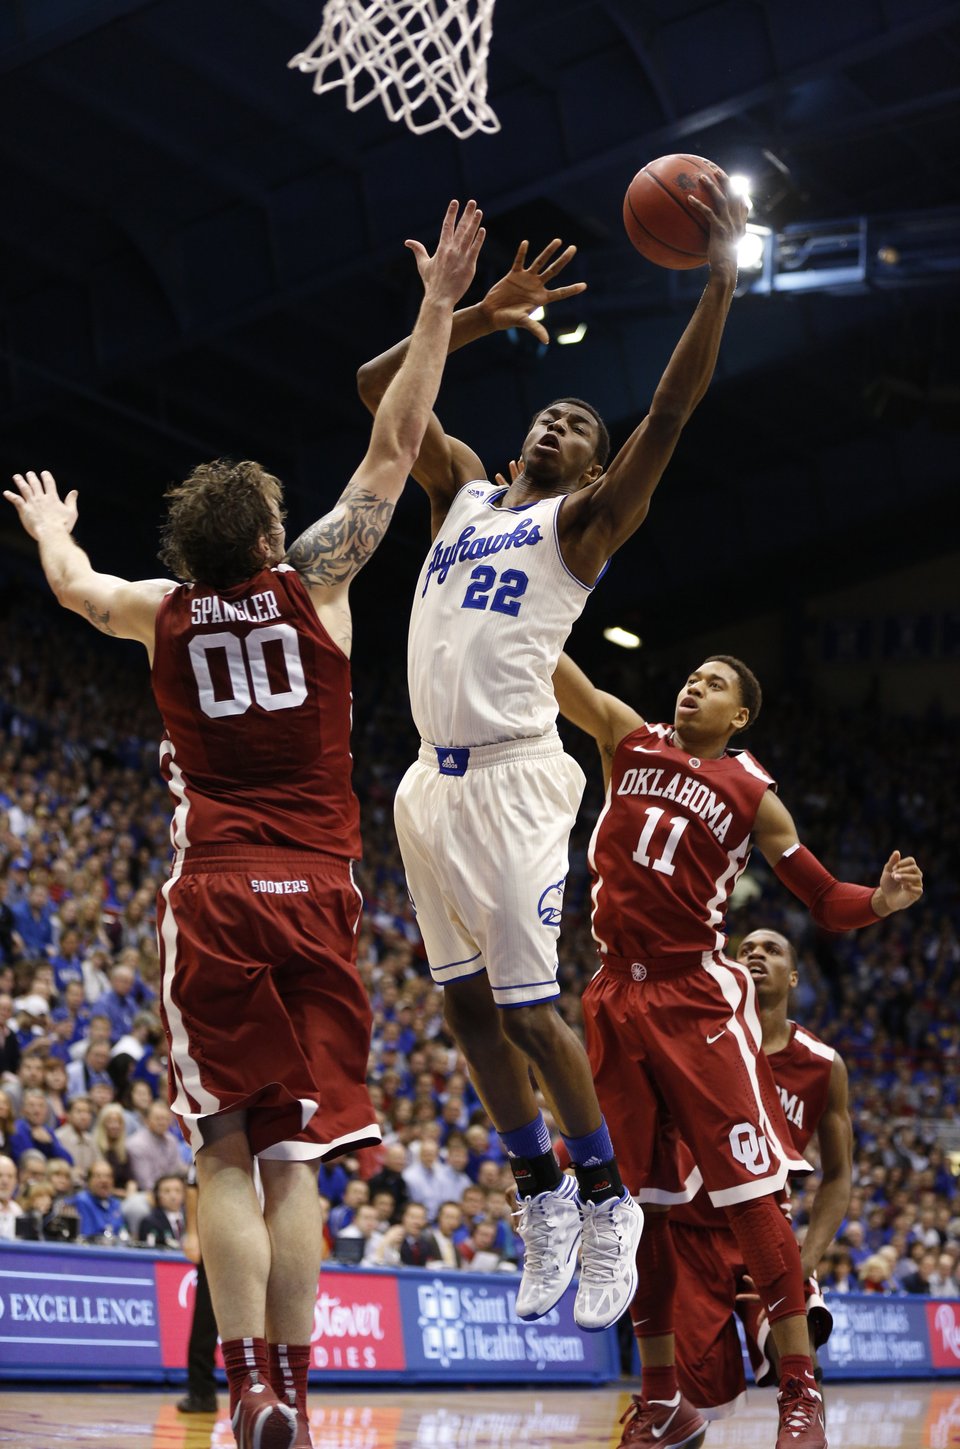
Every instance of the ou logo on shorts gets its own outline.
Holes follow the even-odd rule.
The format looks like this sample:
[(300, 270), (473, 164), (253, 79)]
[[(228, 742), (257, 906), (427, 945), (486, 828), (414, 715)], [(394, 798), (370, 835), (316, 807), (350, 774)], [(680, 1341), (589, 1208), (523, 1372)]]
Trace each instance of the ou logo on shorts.
[(747, 1171), (756, 1176), (766, 1172), (770, 1164), (770, 1153), (765, 1137), (758, 1134), (751, 1123), (740, 1123), (733, 1127), (729, 1134), (729, 1141), (734, 1158), (746, 1167)]

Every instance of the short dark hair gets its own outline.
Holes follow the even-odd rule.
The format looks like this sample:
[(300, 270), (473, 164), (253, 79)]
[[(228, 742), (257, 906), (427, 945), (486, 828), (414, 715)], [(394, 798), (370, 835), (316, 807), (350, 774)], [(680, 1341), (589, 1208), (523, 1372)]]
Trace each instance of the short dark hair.
[(603, 419), (595, 407), (584, 400), (574, 397), (561, 397), (538, 409), (531, 420), (530, 427), (542, 413), (550, 408), (559, 406), (563, 404), (580, 407), (594, 418), (597, 424), (598, 432), (597, 444), (592, 461), (600, 463), (601, 467), (605, 467), (610, 454), (610, 439), (608, 430)]
[(738, 679), (742, 704), (747, 708), (749, 717), (744, 729), (755, 723), (762, 707), (762, 691), (758, 680), (750, 668), (739, 658), (725, 654), (710, 654), (709, 659), (717, 662), (724, 663), (734, 671)]
[(196, 467), (183, 482), (171, 486), (166, 495), (168, 510), (161, 534), (161, 546), (158, 557), (178, 578), (224, 589), (247, 580), (258, 568), (256, 552), (260, 538), (270, 533), (275, 523), (270, 504), (277, 503), (283, 516), (281, 483), (255, 462), (222, 458)]

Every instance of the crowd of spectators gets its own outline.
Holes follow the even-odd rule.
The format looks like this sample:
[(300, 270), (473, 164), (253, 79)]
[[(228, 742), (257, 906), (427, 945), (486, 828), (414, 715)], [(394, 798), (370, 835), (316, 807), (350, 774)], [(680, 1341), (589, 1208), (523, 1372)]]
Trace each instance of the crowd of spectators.
[[(0, 1236), (26, 1231), (176, 1247), (182, 1227), (183, 1187), (189, 1155), (167, 1106), (154, 899), (168, 865), (168, 800), (156, 767), (159, 727), (140, 650), (121, 653), (32, 595), (0, 616)], [(756, 860), (740, 884), (731, 917), (734, 939), (760, 923), (783, 929), (795, 944), (801, 973), (792, 1013), (842, 1052), (850, 1072), (855, 1144), (853, 1201), (837, 1242), (821, 1271), (836, 1291), (958, 1293), (960, 1124), (957, 1113), (960, 1048), (960, 912), (956, 895), (958, 826), (945, 781), (954, 766), (950, 730), (943, 721), (883, 722), (785, 698), (765, 710), (749, 746), (778, 779), (804, 839), (840, 877), (872, 881), (894, 845), (920, 857), (928, 892), (918, 908), (864, 932), (828, 938)], [(354, 751), (366, 849), (360, 877), (366, 900), (357, 963), (375, 1014), (369, 1080), (384, 1144), (322, 1168), (317, 1183), (326, 1215), (326, 1253), (342, 1262), (515, 1271), (523, 1257), (506, 1198), (513, 1176), (443, 1022), (442, 997), (429, 976), (392, 829), (392, 793), (416, 746), (401, 672), (356, 680)], [(561, 1012), (576, 1029), (580, 1023), (580, 994), (596, 963), (589, 927), (585, 843), (602, 798), (592, 742), (569, 736), (591, 780), (573, 847), (561, 943)], [(795, 1194), (794, 1227), (803, 1235), (816, 1178)], [(645, 682), (667, 710), (670, 693), (653, 674)]]

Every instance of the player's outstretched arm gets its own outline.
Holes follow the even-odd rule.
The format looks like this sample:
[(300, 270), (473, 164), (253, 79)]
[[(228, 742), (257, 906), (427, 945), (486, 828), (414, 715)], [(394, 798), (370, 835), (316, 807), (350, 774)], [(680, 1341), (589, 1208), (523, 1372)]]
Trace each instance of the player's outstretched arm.
[(436, 253), (432, 257), (419, 242), (406, 242), (414, 252), (425, 291), (413, 334), (402, 364), (389, 383), (374, 419), (367, 453), (332, 511), (306, 530), (291, 547), (286, 558), (311, 587), (331, 588), (346, 585), (366, 562), (382, 538), (421, 445), (439, 387), (446, 358), (454, 305), (472, 280), (485, 234), (480, 222), (482, 214), (471, 200), (458, 218), (458, 202), (448, 205)]
[[(492, 286), (480, 303), (460, 309), (454, 315), (448, 349), (451, 353), (496, 331), (520, 328), (531, 331), (543, 344), (549, 342), (549, 335), (541, 322), (530, 317), (534, 310), (585, 291), (586, 283), (579, 282), (557, 287), (549, 285), (576, 255), (576, 249), (555, 238), (528, 264), (528, 241), (522, 241), (509, 271)], [(446, 434), (436, 414), (431, 415), (412, 473), (431, 498), (435, 533), (455, 493), (468, 481), (487, 476), (482, 463), (474, 451), (454, 436)], [(376, 358), (362, 365), (356, 376), (361, 400), (375, 415), (390, 381), (405, 358), (410, 341), (409, 337)]]
[(747, 213), (746, 201), (732, 194), (728, 180), (718, 168), (716, 176), (704, 172), (702, 178), (713, 200), (713, 209), (690, 197), (710, 226), (708, 257), (711, 272), (706, 288), (656, 388), (647, 417), (632, 434), (597, 482), (570, 496), (559, 517), (565, 558), (580, 578), (593, 580), (608, 557), (644, 522), (652, 498), (685, 425), (705, 393), (713, 375), (737, 277), (737, 248), (744, 231)]
[(782, 883), (807, 905), (815, 922), (828, 930), (841, 932), (866, 926), (896, 911), (909, 908), (923, 895), (922, 871), (913, 857), (902, 858), (898, 850), (892, 853), (884, 868), (877, 888), (838, 881), (800, 841), (792, 817), (778, 797), (768, 790), (762, 801), (755, 820), (754, 837), (756, 844)]
[(843, 1060), (837, 1054), (832, 1063), (827, 1105), (817, 1128), (821, 1173), (821, 1180), (811, 1206), (809, 1223), (801, 1250), (801, 1259), (805, 1278), (814, 1275), (822, 1258), (832, 1242), (847, 1212), (852, 1188), (852, 1156), (853, 1132), (848, 1103), (848, 1074)]
[(53, 474), (45, 470), (38, 474), (32, 471), (12, 477), (16, 489), (4, 490), (4, 497), (13, 505), (26, 532), (38, 543), (41, 564), (50, 587), (61, 605), (81, 615), (105, 634), (139, 641), (152, 652), (156, 612), (164, 595), (175, 585), (169, 580), (130, 581), (94, 571), (87, 555), (71, 537), (77, 518), (78, 490), (72, 490), (61, 500)]
[(553, 677), (553, 686), (560, 713), (571, 722), (595, 738), (601, 754), (605, 783), (608, 781), (616, 748), (625, 736), (644, 723), (642, 717), (617, 697), (598, 689), (566, 653), (562, 653)]

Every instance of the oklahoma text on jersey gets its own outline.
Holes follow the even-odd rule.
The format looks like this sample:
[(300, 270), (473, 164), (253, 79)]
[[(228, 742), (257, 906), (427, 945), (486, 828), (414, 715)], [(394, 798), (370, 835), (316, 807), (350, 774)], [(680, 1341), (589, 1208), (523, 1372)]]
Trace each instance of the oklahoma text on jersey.
[[(695, 815), (705, 821), (718, 841), (724, 841), (732, 821), (732, 813), (723, 800), (718, 800), (713, 791), (700, 780), (684, 774), (659, 768), (629, 769), (625, 771), (616, 790), (618, 795), (641, 795), (666, 799), (685, 806), (691, 815)], [(670, 776), (667, 784), (662, 784), (663, 776)]]

